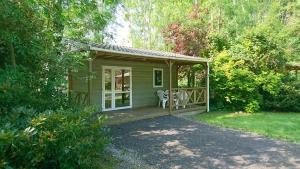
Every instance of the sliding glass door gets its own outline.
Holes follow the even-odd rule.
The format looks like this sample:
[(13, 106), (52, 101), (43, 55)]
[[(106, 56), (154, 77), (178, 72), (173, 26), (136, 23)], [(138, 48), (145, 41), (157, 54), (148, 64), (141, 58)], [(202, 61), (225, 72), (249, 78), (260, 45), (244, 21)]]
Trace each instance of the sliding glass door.
[(127, 108), (131, 108), (132, 106), (131, 79), (132, 79), (131, 68), (126, 67), (104, 66), (103, 69), (103, 77), (102, 75), (103, 83), (103, 93), (102, 100), (103, 110), (114, 110)]

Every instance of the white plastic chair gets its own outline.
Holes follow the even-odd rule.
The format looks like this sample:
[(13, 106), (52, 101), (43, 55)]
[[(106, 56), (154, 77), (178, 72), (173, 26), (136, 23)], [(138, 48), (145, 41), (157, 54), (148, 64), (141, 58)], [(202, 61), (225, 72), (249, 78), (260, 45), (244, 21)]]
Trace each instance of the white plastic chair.
[(176, 105), (176, 109), (178, 109), (179, 102), (183, 107), (184, 108), (185, 108), (189, 100), (189, 97), (186, 91), (182, 90), (181, 90), (176, 93), (176, 94), (178, 101), (177, 99)]
[(168, 91), (165, 91), (165, 92), (161, 90), (159, 90), (158, 89), (157, 94), (159, 98), (158, 106), (160, 107), (161, 102), (164, 110), (165, 109), (167, 101), (168, 101)]

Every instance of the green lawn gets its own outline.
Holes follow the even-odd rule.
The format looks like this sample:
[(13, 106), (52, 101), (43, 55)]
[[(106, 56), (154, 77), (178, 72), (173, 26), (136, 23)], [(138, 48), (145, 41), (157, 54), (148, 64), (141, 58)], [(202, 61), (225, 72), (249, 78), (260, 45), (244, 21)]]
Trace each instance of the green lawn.
[(222, 127), (232, 128), (247, 131), (254, 132), (258, 134), (267, 136), (291, 141), (300, 143), (300, 111), (299, 113), (267, 112), (255, 113), (251, 114), (247, 113), (241, 113), (219, 112), (212, 112), (200, 114), (194, 117), (196, 120)]

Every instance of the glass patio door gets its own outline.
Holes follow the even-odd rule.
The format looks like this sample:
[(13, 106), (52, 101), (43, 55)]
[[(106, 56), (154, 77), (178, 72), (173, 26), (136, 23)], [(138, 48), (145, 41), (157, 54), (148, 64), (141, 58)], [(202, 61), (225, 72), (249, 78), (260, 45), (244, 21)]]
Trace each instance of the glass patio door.
[(103, 67), (103, 93), (102, 100), (103, 109), (104, 111), (109, 110), (114, 110), (127, 108), (131, 108), (132, 106), (131, 79), (132, 77), (131, 72), (131, 68), (121, 67)]

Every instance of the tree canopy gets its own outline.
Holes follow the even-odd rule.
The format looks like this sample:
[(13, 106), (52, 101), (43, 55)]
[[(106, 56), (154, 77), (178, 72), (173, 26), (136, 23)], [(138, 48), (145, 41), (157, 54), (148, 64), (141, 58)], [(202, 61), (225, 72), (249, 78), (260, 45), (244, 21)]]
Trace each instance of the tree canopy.
[[(294, 96), (295, 100), (300, 101), (299, 80), (295, 79), (294, 74), (285, 72), (284, 67), (287, 62), (300, 62), (300, 28), (300, 2), (284, 0), (272, 1), (266, 0), (260, 1), (256, 0), (252, 1), (248, 0), (239, 1), (235, 0), (185, 1), (179, 1), (167, 0), (162, 2), (149, 0), (145, 1), (123, 1), (128, 11), (128, 19), (131, 24), (131, 34), (132, 46), (140, 48), (163, 49), (178, 53), (199, 57), (209, 57), (212, 61), (212, 73), (211, 77), (212, 83), (212, 102), (214, 108), (226, 108), (244, 110), (250, 112), (256, 111), (261, 108), (264, 109), (281, 109), (288, 110), (286, 105), (290, 105), (289, 110), (300, 111), (300, 106), (290, 99), (290, 95)], [(181, 67), (179, 74), (181, 77), (187, 76), (188, 87), (195, 85), (195, 71), (202, 68), (198, 66), (191, 67)], [(149, 15), (138, 12), (138, 13), (131, 11), (143, 11)], [(182, 77), (178, 79), (184, 81)], [(287, 92), (288, 87), (291, 91)]]
[[(75, 65), (82, 54), (72, 54), (72, 57), (66, 53), (62, 41), (64, 39), (75, 39), (79, 41), (84, 41), (84, 40), (101, 42), (104, 35), (104, 29), (113, 16), (113, 12), (118, 1), (112, 0), (98, 1), (94, 0), (90, 1), (80, 0), (59, 0), (55, 1), (49, 0), (4, 0), (0, 2), (0, 69), (4, 69), (1, 76), (0, 88), (4, 95), (15, 95), (17, 90), (28, 89), (23, 95), (9, 101), (5, 99), (0, 104), (23, 105), (28, 105), (25, 98), (31, 98), (35, 105), (41, 105), (40, 107), (50, 108), (51, 106), (60, 107), (66, 100), (65, 94), (67, 69), (73, 65)], [(16, 69), (10, 71), (9, 69)], [(52, 102), (54, 104), (47, 104)], [(7, 107), (8, 105), (1, 105)]]

